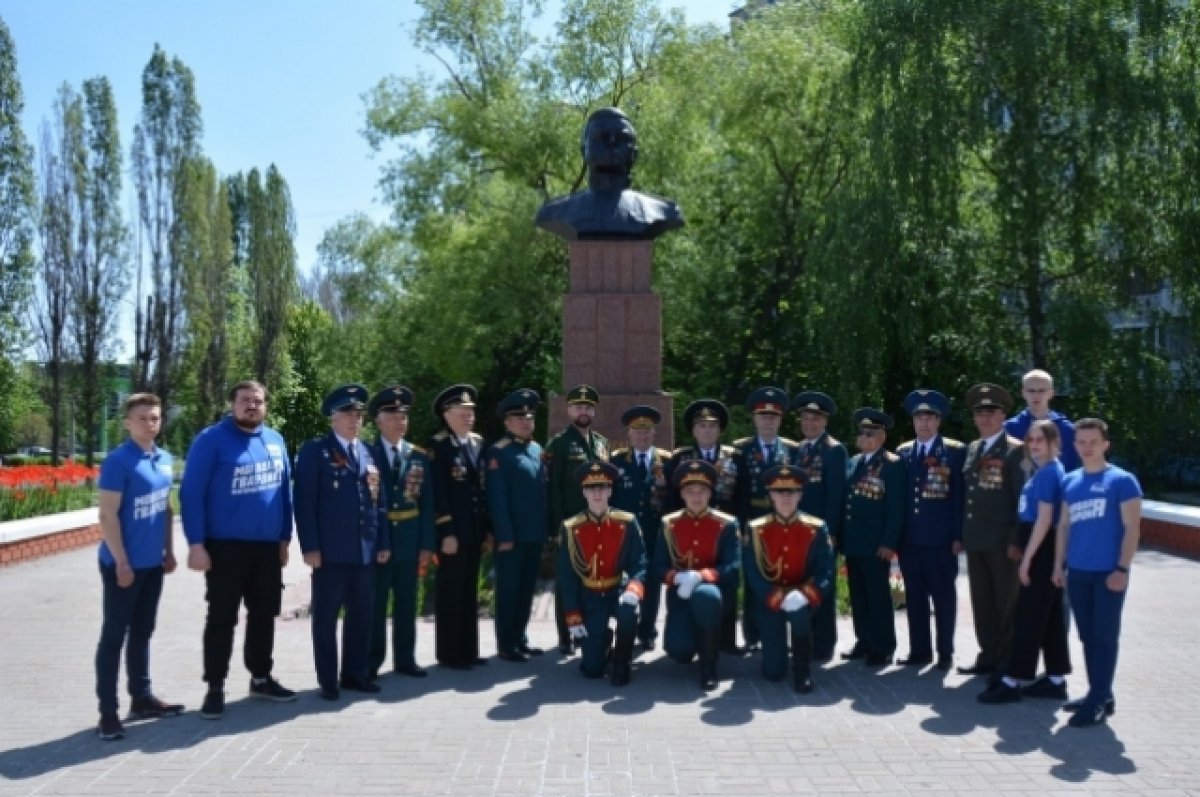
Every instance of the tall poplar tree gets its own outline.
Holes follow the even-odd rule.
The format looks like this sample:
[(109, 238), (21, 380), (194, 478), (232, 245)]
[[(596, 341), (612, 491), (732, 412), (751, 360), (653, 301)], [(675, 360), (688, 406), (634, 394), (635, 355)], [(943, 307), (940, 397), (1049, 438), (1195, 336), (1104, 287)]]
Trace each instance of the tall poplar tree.
[(169, 408), (174, 385), (185, 318), (183, 295), (184, 278), (179, 249), (181, 235), (178, 206), (184, 171), (189, 160), (199, 155), (202, 123), (192, 72), (179, 58), (171, 58), (157, 45), (143, 73), (142, 88), (143, 102), (141, 120), (135, 128), (132, 155), (133, 174), (137, 191), (140, 226), (140, 250), (145, 250), (147, 262), (138, 264), (136, 284), (135, 334), (136, 346), (134, 380), (138, 387), (154, 390)]
[(288, 186), (278, 170), (272, 163), (263, 179), (256, 168), (250, 171), (247, 180), (248, 253), (249, 275), (256, 333), (253, 368), (257, 378), (271, 384), (279, 381), (287, 370), (286, 334), (291, 305), (298, 292), (294, 241), (295, 223)]
[[(34, 259), (33, 248), (34, 226), (32, 213), (35, 201), (32, 149), (27, 142), (21, 124), (24, 99), (18, 73), (15, 47), (7, 25), (0, 18), (0, 358), (10, 359), (18, 356), (24, 341), (25, 315), (32, 286)], [(6, 394), (0, 390), (0, 399)]]

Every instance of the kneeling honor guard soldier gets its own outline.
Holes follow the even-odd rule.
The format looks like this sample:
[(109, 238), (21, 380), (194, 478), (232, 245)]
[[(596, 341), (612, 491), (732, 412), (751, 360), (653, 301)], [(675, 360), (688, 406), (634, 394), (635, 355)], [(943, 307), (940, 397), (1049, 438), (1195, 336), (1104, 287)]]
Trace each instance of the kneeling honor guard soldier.
[(582, 647), (581, 671), (588, 678), (603, 678), (612, 638), (608, 620), (616, 618), (616, 644), (611, 650), (613, 685), (622, 686), (630, 681), (632, 652), (647, 567), (642, 537), (635, 515), (608, 507), (614, 483), (619, 474), (613, 465), (603, 462), (581, 464), (576, 471), (576, 480), (588, 505), (584, 511), (564, 521), (561, 532), (558, 574), (569, 636)]
[(801, 693), (811, 692), (812, 621), (814, 613), (831, 592), (834, 554), (825, 523), (818, 518), (798, 511), (804, 483), (804, 473), (791, 465), (768, 468), (760, 477), (773, 505), (773, 512), (750, 522), (748, 549), (752, 558), (744, 568), (761, 634), (763, 650), (763, 676), (770, 681), (780, 681), (787, 673), (788, 644), (790, 636), (794, 688)]
[(699, 652), (701, 689), (707, 691), (718, 687), (716, 668), (720, 638), (720, 622), (727, 600), (735, 594), (741, 567), (740, 545), (736, 517), (710, 508), (709, 503), (719, 476), (714, 466), (703, 460), (690, 460), (673, 472), (673, 485), (685, 502), (685, 508), (663, 518), (662, 531), (652, 568), (659, 582), (667, 586), (667, 613), (664, 648), (670, 657), (682, 663), (689, 663)]
[(503, 420), (507, 432), (488, 450), (486, 487), (490, 517), (495, 541), (495, 632), (499, 658), (512, 662), (526, 662), (529, 655), (540, 655), (544, 651), (530, 645), (527, 635), (542, 554), (547, 535), (546, 471), (541, 446), (532, 439), (540, 398), (534, 390), (523, 389), (513, 392), (498, 404), (497, 413)]
[[(298, 453), (295, 482), (295, 516), (297, 533), (305, 562), (312, 568), (312, 637), (316, 671), (322, 699), (337, 700), (340, 689), (374, 693), (381, 688), (367, 678), (374, 571), (373, 563), (386, 563), (390, 556), (390, 535), (379, 533), (380, 475), (367, 446), (358, 439), (368, 395), (364, 386), (354, 384), (338, 387), (326, 396), (321, 410), (330, 418), (331, 433), (307, 442)], [(337, 633), (338, 617), (344, 611), (340, 679), (339, 675)]]
[(435, 549), (432, 490), (429, 478), (430, 463), (426, 452), (405, 439), (414, 396), (406, 386), (397, 385), (382, 389), (371, 400), (368, 409), (379, 431), (379, 437), (370, 450), (382, 473), (381, 533), (390, 538), (391, 556), (388, 562), (376, 565), (371, 641), (368, 659), (368, 675), (373, 681), (387, 657), (387, 609), (390, 597), (392, 605), (392, 646), (394, 672), (413, 677), (424, 677), (427, 673), (415, 661), (417, 585)]

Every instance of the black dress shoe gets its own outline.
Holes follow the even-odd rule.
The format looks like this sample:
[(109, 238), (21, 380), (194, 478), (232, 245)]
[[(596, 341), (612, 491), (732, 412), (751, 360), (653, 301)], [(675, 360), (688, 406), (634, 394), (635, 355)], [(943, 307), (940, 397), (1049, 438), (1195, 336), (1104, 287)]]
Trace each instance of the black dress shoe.
[(851, 649), (840, 654), (841, 658), (844, 660), (854, 660), (864, 658), (868, 655), (865, 647), (859, 645), (855, 645)]
[(559, 642), (558, 649), (561, 656), (571, 656), (574, 652), (574, 647), (573, 643), (568, 641), (569, 642)]
[(883, 654), (871, 653), (866, 656), (864, 664), (868, 667), (879, 668), (892, 664), (892, 654)]
[(978, 702), (986, 704), (1001, 704), (1019, 702), (1023, 699), (1020, 687), (1010, 686), (1001, 679), (976, 697)]
[(401, 675), (418, 678), (422, 678), (427, 677), (428, 671), (415, 664), (412, 664), (399, 666), (394, 669), (395, 673)]
[(995, 667), (976, 664), (970, 666), (961, 666), (957, 668), (958, 674), (965, 675), (988, 675), (994, 672)]
[(538, 656), (543, 655), (544, 651), (541, 648), (529, 646), (528, 644), (522, 644), (517, 647), (518, 652), (527, 656)]
[(794, 691), (800, 694), (809, 694), (813, 692), (814, 688), (810, 675), (796, 675), (793, 682)]
[(1046, 677), (1042, 677), (1021, 689), (1022, 694), (1027, 697), (1053, 699), (1064, 701), (1067, 699), (1068, 693), (1065, 680), (1057, 684)]
[(319, 694), (320, 698), (327, 701), (337, 701), (340, 697), (340, 693), (337, 687), (321, 687)]
[(910, 655), (909, 657), (901, 659), (897, 659), (896, 663), (901, 666), (906, 667), (921, 668), (929, 665), (933, 663), (933, 656), (918, 656)]
[(943, 654), (938, 656), (936, 664), (937, 669), (944, 672), (948, 672), (953, 666), (953, 656), (948, 654)]
[[(1076, 713), (1087, 705), (1089, 705), (1085, 697), (1072, 700), (1065, 703), (1061, 707), (1064, 712), (1071, 713)], [(1110, 699), (1104, 706), (1105, 716), (1113, 716), (1115, 713), (1115, 699)]]
[(377, 683), (355, 678), (344, 678), (339, 681), (340, 688), (347, 691), (353, 691), (371, 694), (379, 693), (382, 689)]
[(528, 657), (514, 649), (513, 651), (501, 651), (497, 653), (497, 657), (505, 661), (516, 663), (524, 663), (528, 662)]
[(1090, 704), (1086, 704), (1076, 710), (1068, 722), (1069, 726), (1078, 728), (1091, 727), (1105, 723), (1109, 714), (1107, 704), (1104, 706)]

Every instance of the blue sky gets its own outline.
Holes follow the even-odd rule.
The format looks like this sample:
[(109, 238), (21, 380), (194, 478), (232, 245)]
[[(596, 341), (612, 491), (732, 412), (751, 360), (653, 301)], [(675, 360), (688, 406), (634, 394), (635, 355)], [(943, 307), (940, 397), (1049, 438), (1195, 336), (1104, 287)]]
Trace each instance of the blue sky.
[[(412, 49), (407, 32), (420, 14), (413, 0), (187, 0), (0, 0), (0, 14), (8, 25), (16, 45), (20, 77), (25, 95), (25, 129), (36, 147), (42, 122), (49, 117), (55, 92), (65, 80), (78, 90), (85, 78), (107, 75), (116, 94), (126, 166), (133, 126), (141, 112), (140, 77), (156, 43), (188, 65), (195, 75), (204, 124), (203, 150), (223, 175), (275, 163), (289, 184), (296, 216), (298, 267), (307, 272), (315, 262), (317, 245), (326, 229), (345, 216), (360, 210), (382, 220), (388, 212), (377, 200), (379, 165), (359, 132), (363, 124), (363, 94), (388, 74), (414, 74), (417, 69), (437, 74), (438, 65)], [(663, 5), (684, 7), (689, 22), (726, 24), (728, 12), (739, 4), (728, 0), (663, 0)], [(131, 198), (126, 204), (126, 221), (134, 218)], [(557, 3), (550, 0), (546, 16), (552, 18)]]

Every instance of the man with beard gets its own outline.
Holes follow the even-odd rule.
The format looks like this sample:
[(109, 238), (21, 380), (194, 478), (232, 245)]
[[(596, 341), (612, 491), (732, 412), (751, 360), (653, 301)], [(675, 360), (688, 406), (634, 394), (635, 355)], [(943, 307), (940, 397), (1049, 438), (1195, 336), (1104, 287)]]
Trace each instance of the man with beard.
[(240, 607), (244, 602), (247, 614), (243, 661), (251, 674), (250, 697), (278, 702), (295, 701), (295, 694), (272, 678), (275, 619), (281, 610), (282, 568), (286, 565), (292, 532), (291, 478), (288, 451), (281, 435), (264, 424), (267, 399), (266, 387), (254, 380), (236, 383), (230, 392), (231, 414), (198, 434), (189, 451), (180, 492), (183, 526), (189, 546), (188, 567), (205, 573), (208, 608), (203, 639), (204, 678), (209, 688), (199, 713), (204, 719), (217, 719), (225, 714), (224, 690)]
[[(547, 464), (548, 521), (553, 538), (558, 539), (561, 523), (586, 509), (586, 502), (574, 473), (581, 464), (608, 460), (608, 441), (601, 435), (591, 430), (599, 395), (591, 385), (582, 384), (569, 389), (566, 398), (566, 408), (571, 424), (549, 441), (545, 449)], [(569, 655), (573, 652), (573, 645), (562, 610), (561, 579), (556, 579), (555, 612), (560, 654)]]
[[(799, 507), (801, 511), (824, 520), (834, 549), (835, 560), (840, 549), (842, 518), (845, 497), (847, 453), (844, 445), (827, 432), (828, 418), (837, 411), (836, 403), (826, 394), (816, 391), (803, 391), (794, 398), (793, 409), (798, 415), (803, 441), (799, 443), (796, 466), (806, 474), (806, 482)], [(824, 663), (832, 659), (837, 640), (837, 578), (832, 581), (830, 596), (816, 609), (813, 619), (813, 659)]]

